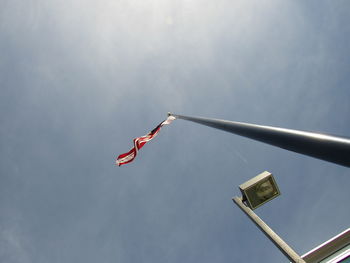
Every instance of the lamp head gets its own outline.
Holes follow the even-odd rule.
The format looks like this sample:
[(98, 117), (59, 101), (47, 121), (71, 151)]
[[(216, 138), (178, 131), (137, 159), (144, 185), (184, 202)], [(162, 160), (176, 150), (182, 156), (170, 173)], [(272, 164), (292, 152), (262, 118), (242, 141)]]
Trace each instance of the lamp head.
[(240, 191), (242, 192), (243, 200), (247, 201), (247, 205), (253, 210), (267, 202), (280, 195), (280, 192), (272, 174), (266, 171), (253, 178), (239, 186)]

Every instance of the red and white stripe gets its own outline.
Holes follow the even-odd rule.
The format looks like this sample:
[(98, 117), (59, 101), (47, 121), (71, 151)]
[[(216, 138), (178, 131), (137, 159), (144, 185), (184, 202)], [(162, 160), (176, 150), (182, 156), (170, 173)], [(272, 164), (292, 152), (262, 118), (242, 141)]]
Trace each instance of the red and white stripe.
[(162, 126), (170, 124), (176, 118), (173, 116), (169, 116), (166, 120), (161, 123), (154, 129), (146, 135), (139, 137), (135, 138), (133, 141), (134, 146), (129, 152), (119, 155), (117, 159), (116, 160), (116, 165), (120, 166), (131, 162), (134, 160), (138, 152), (146, 143), (154, 138), (159, 132)]

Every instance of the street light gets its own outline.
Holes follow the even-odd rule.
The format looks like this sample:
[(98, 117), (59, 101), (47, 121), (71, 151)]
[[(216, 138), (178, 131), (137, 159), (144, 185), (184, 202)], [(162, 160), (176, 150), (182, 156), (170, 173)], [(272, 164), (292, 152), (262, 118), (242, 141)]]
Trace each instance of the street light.
[(241, 185), (239, 187), (243, 197), (243, 201), (247, 201), (247, 205), (253, 210), (271, 200), (281, 194), (271, 172), (265, 171)]
[(232, 199), (236, 204), (253, 222), (277, 247), (290, 261), (297, 263), (306, 263), (296, 252), (273, 231), (263, 220), (254, 213), (252, 209), (254, 209), (262, 205), (280, 195), (280, 192), (276, 183), (271, 173), (266, 171), (244, 183), (239, 186), (240, 191), (242, 192), (242, 197), (233, 197)]

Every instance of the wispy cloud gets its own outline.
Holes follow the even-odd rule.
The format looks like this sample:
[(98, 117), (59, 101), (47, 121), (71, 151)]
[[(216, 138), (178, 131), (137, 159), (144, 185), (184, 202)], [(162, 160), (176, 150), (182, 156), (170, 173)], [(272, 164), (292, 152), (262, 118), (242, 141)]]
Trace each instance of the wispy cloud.
[(29, 256), (28, 246), (30, 245), (28, 243), (25, 239), (18, 228), (18, 226), (13, 225), (7, 226), (2, 225), (0, 228), (0, 260), (3, 262), (24, 263), (28, 263), (32, 262)]

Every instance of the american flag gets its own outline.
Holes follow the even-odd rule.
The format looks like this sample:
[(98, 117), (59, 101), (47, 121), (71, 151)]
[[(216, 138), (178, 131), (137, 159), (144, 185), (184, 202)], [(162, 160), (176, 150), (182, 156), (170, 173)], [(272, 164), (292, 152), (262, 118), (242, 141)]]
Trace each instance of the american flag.
[(159, 125), (146, 135), (139, 137), (135, 138), (133, 141), (134, 146), (129, 152), (119, 155), (116, 160), (116, 165), (120, 166), (131, 162), (134, 160), (138, 152), (146, 143), (154, 138), (159, 132), (162, 127), (162, 126), (170, 124), (176, 118), (173, 116), (169, 116), (168, 118), (159, 124)]

